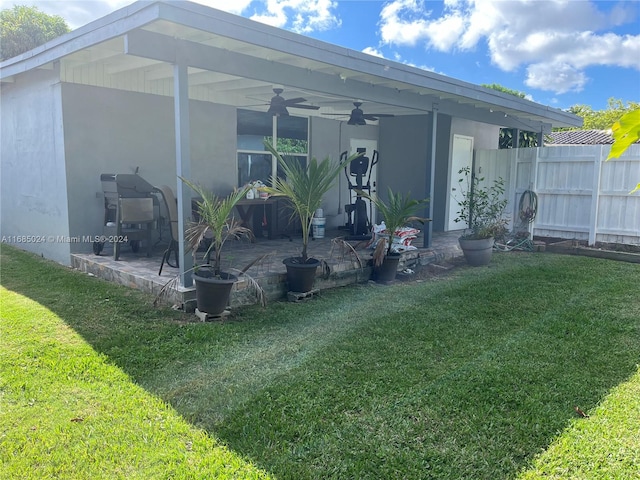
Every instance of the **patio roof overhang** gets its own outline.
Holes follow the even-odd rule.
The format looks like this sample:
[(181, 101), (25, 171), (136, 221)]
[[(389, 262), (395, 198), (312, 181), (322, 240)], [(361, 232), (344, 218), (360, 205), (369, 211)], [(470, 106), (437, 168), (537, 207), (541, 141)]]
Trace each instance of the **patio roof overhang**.
[(436, 108), (440, 113), (501, 126), (545, 133), (553, 127), (580, 126), (582, 120), (574, 115), (510, 95), (402, 64), (333, 45), (200, 5), (187, 2), (136, 2), (27, 53), (0, 63), (0, 80), (11, 83), (20, 74), (33, 69), (60, 69), (61, 81), (171, 96), (174, 96), (174, 64), (187, 66), (189, 98), (266, 111), (274, 86), (284, 86), (284, 98), (301, 97), (320, 109), (302, 111), (309, 116), (344, 113), (346, 121), (355, 101), (363, 101), (365, 111), (398, 115), (426, 114)]

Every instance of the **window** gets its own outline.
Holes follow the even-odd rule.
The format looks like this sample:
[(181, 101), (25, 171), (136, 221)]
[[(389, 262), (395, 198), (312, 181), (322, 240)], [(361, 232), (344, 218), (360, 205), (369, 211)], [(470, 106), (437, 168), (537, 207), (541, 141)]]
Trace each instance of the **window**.
[(306, 167), (308, 155), (308, 119), (304, 117), (284, 116), (277, 117), (266, 113), (239, 109), (237, 113), (237, 137), (238, 185), (242, 186), (250, 182), (259, 180), (266, 184), (270, 183), (271, 176), (275, 173), (282, 177), (282, 172), (278, 169), (277, 162), (266, 150), (264, 146), (264, 140), (273, 143), (275, 132), (275, 144), (278, 152), (286, 158), (290, 157), (294, 158)]

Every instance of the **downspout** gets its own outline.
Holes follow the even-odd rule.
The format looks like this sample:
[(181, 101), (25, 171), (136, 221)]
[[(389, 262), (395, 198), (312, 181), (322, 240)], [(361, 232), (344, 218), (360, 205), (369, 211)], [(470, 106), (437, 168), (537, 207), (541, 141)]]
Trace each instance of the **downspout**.
[(428, 188), (428, 193), (430, 201), (428, 203), (428, 211), (427, 218), (431, 219), (426, 223), (424, 236), (423, 237), (423, 248), (430, 248), (432, 243), (433, 223), (434, 201), (433, 194), (435, 187), (436, 146), (437, 123), (438, 113), (438, 104), (434, 102), (432, 109), (432, 118), (431, 147), (430, 164)]

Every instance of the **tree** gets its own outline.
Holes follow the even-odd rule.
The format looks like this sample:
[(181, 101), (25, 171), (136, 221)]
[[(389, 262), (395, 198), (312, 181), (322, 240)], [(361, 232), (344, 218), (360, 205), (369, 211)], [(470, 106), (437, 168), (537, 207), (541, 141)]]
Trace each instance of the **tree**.
[(493, 83), (491, 84), (482, 84), (481, 86), (505, 93), (513, 95), (520, 98), (526, 98), (526, 93), (522, 92), (516, 90), (510, 89), (499, 84)]
[[(519, 134), (518, 146), (522, 148), (531, 147), (537, 147), (538, 145), (537, 133), (522, 130), (518, 130)], [(510, 128), (501, 128), (499, 134), (499, 149), (506, 149), (514, 147), (513, 138), (516, 129)]]
[[(607, 161), (613, 158), (617, 158), (640, 138), (640, 109), (636, 109), (624, 115), (616, 122), (611, 127), (614, 139), (614, 143), (608, 156)], [(640, 182), (636, 187), (630, 193), (640, 191)]]
[(0, 60), (8, 59), (30, 50), (70, 31), (66, 22), (62, 17), (55, 15), (49, 15), (39, 11), (37, 7), (18, 6), (0, 11)]
[(589, 130), (609, 130), (613, 124), (625, 114), (640, 108), (640, 103), (630, 101), (625, 104), (621, 99), (609, 98), (607, 108), (603, 110), (593, 110), (591, 106), (579, 104), (570, 107), (568, 111), (583, 118), (583, 126), (579, 128), (570, 128), (566, 130), (582, 129)]

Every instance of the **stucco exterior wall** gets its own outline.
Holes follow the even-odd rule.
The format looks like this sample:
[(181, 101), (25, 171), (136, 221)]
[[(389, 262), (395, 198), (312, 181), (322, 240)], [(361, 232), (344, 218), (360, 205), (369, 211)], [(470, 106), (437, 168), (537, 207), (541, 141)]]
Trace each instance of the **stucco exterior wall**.
[(388, 186), (395, 191), (410, 192), (413, 198), (422, 198), (430, 196), (433, 207), (433, 231), (444, 231), (445, 227), (447, 198), (450, 193), (449, 176), (449, 166), (451, 159), (451, 144), (454, 133), (474, 137), (474, 148), (489, 149), (498, 149), (499, 127), (439, 114), (436, 132), (436, 158), (434, 188), (434, 193), (428, 196), (427, 187), (430, 181), (430, 172), (432, 115), (387, 118), (381, 119), (380, 142), (380, 160), (378, 190), (384, 199)]
[[(101, 235), (104, 207), (100, 173), (133, 173), (137, 170), (139, 175), (153, 185), (169, 185), (175, 193), (177, 182), (175, 159), (174, 103), (172, 98), (73, 84), (63, 84), (63, 102), (67, 175), (69, 187), (69, 218), (71, 235)], [(236, 119), (235, 108), (192, 100), (190, 104), (191, 143), (191, 178), (205, 186), (223, 194), (228, 193), (237, 183), (236, 137)], [(91, 252), (91, 244), (73, 244), (72, 252)]]
[(238, 178), (237, 153), (237, 112), (235, 107), (192, 100), (190, 108), (191, 140), (192, 179), (212, 189), (217, 193), (225, 195), (237, 186)]
[[(427, 194), (428, 170), (430, 155), (431, 124), (429, 114), (403, 117), (385, 118), (381, 119), (380, 138), (379, 146), (380, 158), (378, 173), (378, 192), (382, 198), (386, 199), (388, 188), (391, 188), (394, 192), (411, 193), (411, 197), (417, 199), (426, 198)], [(377, 224), (381, 219), (376, 219)]]
[(70, 264), (69, 222), (67, 211), (67, 186), (64, 163), (63, 128), (61, 105), (61, 88), (55, 70), (38, 70), (25, 73), (12, 84), (2, 84), (1, 130), (0, 143), (2, 201), (0, 230), (4, 241), (64, 264)]
[(498, 149), (500, 127), (498, 126), (487, 124), (455, 117), (451, 121), (451, 140), (454, 134), (469, 136), (474, 138), (474, 150), (489, 150)]

